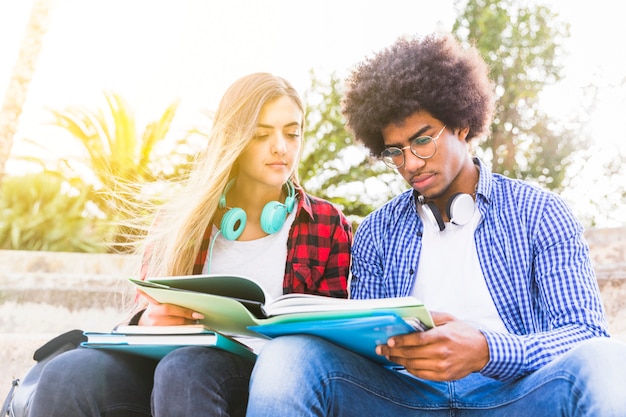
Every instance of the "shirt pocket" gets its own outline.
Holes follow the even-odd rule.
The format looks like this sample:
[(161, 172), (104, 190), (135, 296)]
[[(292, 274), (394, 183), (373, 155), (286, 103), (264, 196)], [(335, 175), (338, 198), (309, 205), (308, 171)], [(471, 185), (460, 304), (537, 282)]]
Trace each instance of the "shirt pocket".
[(323, 266), (300, 263), (293, 263), (291, 270), (292, 291), (298, 293), (318, 293), (324, 295), (329, 291), (323, 291), (326, 286), (324, 280), (324, 268)]

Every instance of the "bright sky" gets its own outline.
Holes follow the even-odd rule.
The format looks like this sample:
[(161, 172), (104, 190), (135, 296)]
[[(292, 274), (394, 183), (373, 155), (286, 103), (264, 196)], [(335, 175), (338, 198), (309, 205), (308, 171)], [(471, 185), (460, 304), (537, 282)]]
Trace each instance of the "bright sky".
[[(50, 24), (12, 151), (16, 155), (35, 152), (23, 143), (25, 137), (49, 147), (49, 155), (62, 155), (70, 151), (56, 144), (59, 130), (43, 124), (50, 118), (46, 108), (62, 109), (71, 104), (98, 108), (104, 105), (103, 90), (112, 90), (122, 95), (136, 110), (139, 125), (157, 117), (174, 99), (181, 99), (178, 122), (173, 128), (183, 130), (204, 110), (213, 109), (227, 86), (242, 75), (259, 71), (269, 71), (291, 80), (301, 93), (309, 87), (309, 69), (324, 74), (334, 71), (342, 76), (358, 61), (393, 42), (399, 35), (430, 32), (438, 28), (450, 29), (455, 17), (453, 0), (390, 0), (366, 2), (359, 0), (263, 0), (51, 0), (52, 11)], [(565, 81), (546, 92), (545, 107), (556, 117), (565, 117), (575, 111), (581, 103), (583, 86), (593, 83), (600, 86), (600, 104), (593, 116), (591, 129), (596, 133), (600, 151), (614, 154), (617, 148), (626, 154), (626, 142), (613, 122), (622, 118), (626, 107), (626, 87), (620, 85), (626, 75), (626, 49), (620, 46), (624, 38), (622, 17), (611, 0), (596, 0), (591, 8), (587, 3), (568, 0), (550, 0), (554, 10), (573, 25)], [(1, 0), (0, 7), (0, 96), (5, 92), (33, 0)], [(581, 217), (592, 207), (577, 207)], [(600, 180), (591, 176), (586, 179), (592, 185)], [(621, 225), (608, 221), (607, 226)]]

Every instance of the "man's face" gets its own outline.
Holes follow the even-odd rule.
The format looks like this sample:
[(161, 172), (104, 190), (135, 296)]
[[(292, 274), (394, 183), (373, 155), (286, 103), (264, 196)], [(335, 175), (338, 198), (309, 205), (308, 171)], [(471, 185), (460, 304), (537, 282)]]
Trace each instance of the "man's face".
[[(382, 131), (385, 147), (396, 147), (402, 149), (404, 157), (404, 164), (396, 169), (410, 185), (414, 189), (428, 199), (446, 201), (454, 192), (461, 191), (456, 183), (464, 163), (468, 160), (468, 149), (465, 139), (464, 130), (459, 130), (455, 133), (452, 129), (444, 127), (444, 123), (434, 117), (426, 111), (419, 111), (409, 116), (400, 123), (393, 123), (384, 127)], [(424, 139), (425, 135), (434, 138), (429, 145), (420, 145), (429, 141)], [(420, 146), (431, 146), (425, 153), (420, 150)], [(418, 157), (414, 152), (422, 156)]]

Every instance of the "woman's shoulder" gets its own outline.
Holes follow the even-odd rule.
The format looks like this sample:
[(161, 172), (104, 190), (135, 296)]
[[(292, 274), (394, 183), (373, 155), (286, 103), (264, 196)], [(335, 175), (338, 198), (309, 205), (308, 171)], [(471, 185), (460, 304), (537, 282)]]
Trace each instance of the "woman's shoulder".
[(299, 199), (298, 208), (300, 211), (304, 210), (313, 219), (320, 219), (320, 217), (330, 217), (339, 218), (343, 221), (348, 222), (345, 215), (339, 206), (326, 199), (312, 195), (306, 192), (301, 187), (297, 190)]
[(319, 197), (313, 195), (305, 191), (302, 187), (297, 187), (296, 190), (297, 197), (299, 201), (299, 206), (308, 206), (314, 209), (330, 209), (339, 210), (333, 203), (326, 199)]

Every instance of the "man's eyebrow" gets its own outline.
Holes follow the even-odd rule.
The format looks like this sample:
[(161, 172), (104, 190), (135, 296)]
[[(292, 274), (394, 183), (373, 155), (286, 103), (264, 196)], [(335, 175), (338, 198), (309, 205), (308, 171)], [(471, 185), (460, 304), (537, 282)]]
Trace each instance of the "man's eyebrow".
[(408, 138), (408, 142), (410, 142), (419, 137), (424, 135), (425, 132), (432, 128), (432, 126), (428, 125), (427, 125), (423, 127), (411, 136)]
[[(410, 144), (415, 138), (417, 138), (424, 135), (423, 134), (427, 131), (433, 127), (429, 125), (426, 125), (420, 129), (408, 138), (407, 140)], [(393, 147), (397, 147), (401, 148), (405, 145), (402, 143), (395, 143), (391, 144), (385, 144), (385, 148)]]

